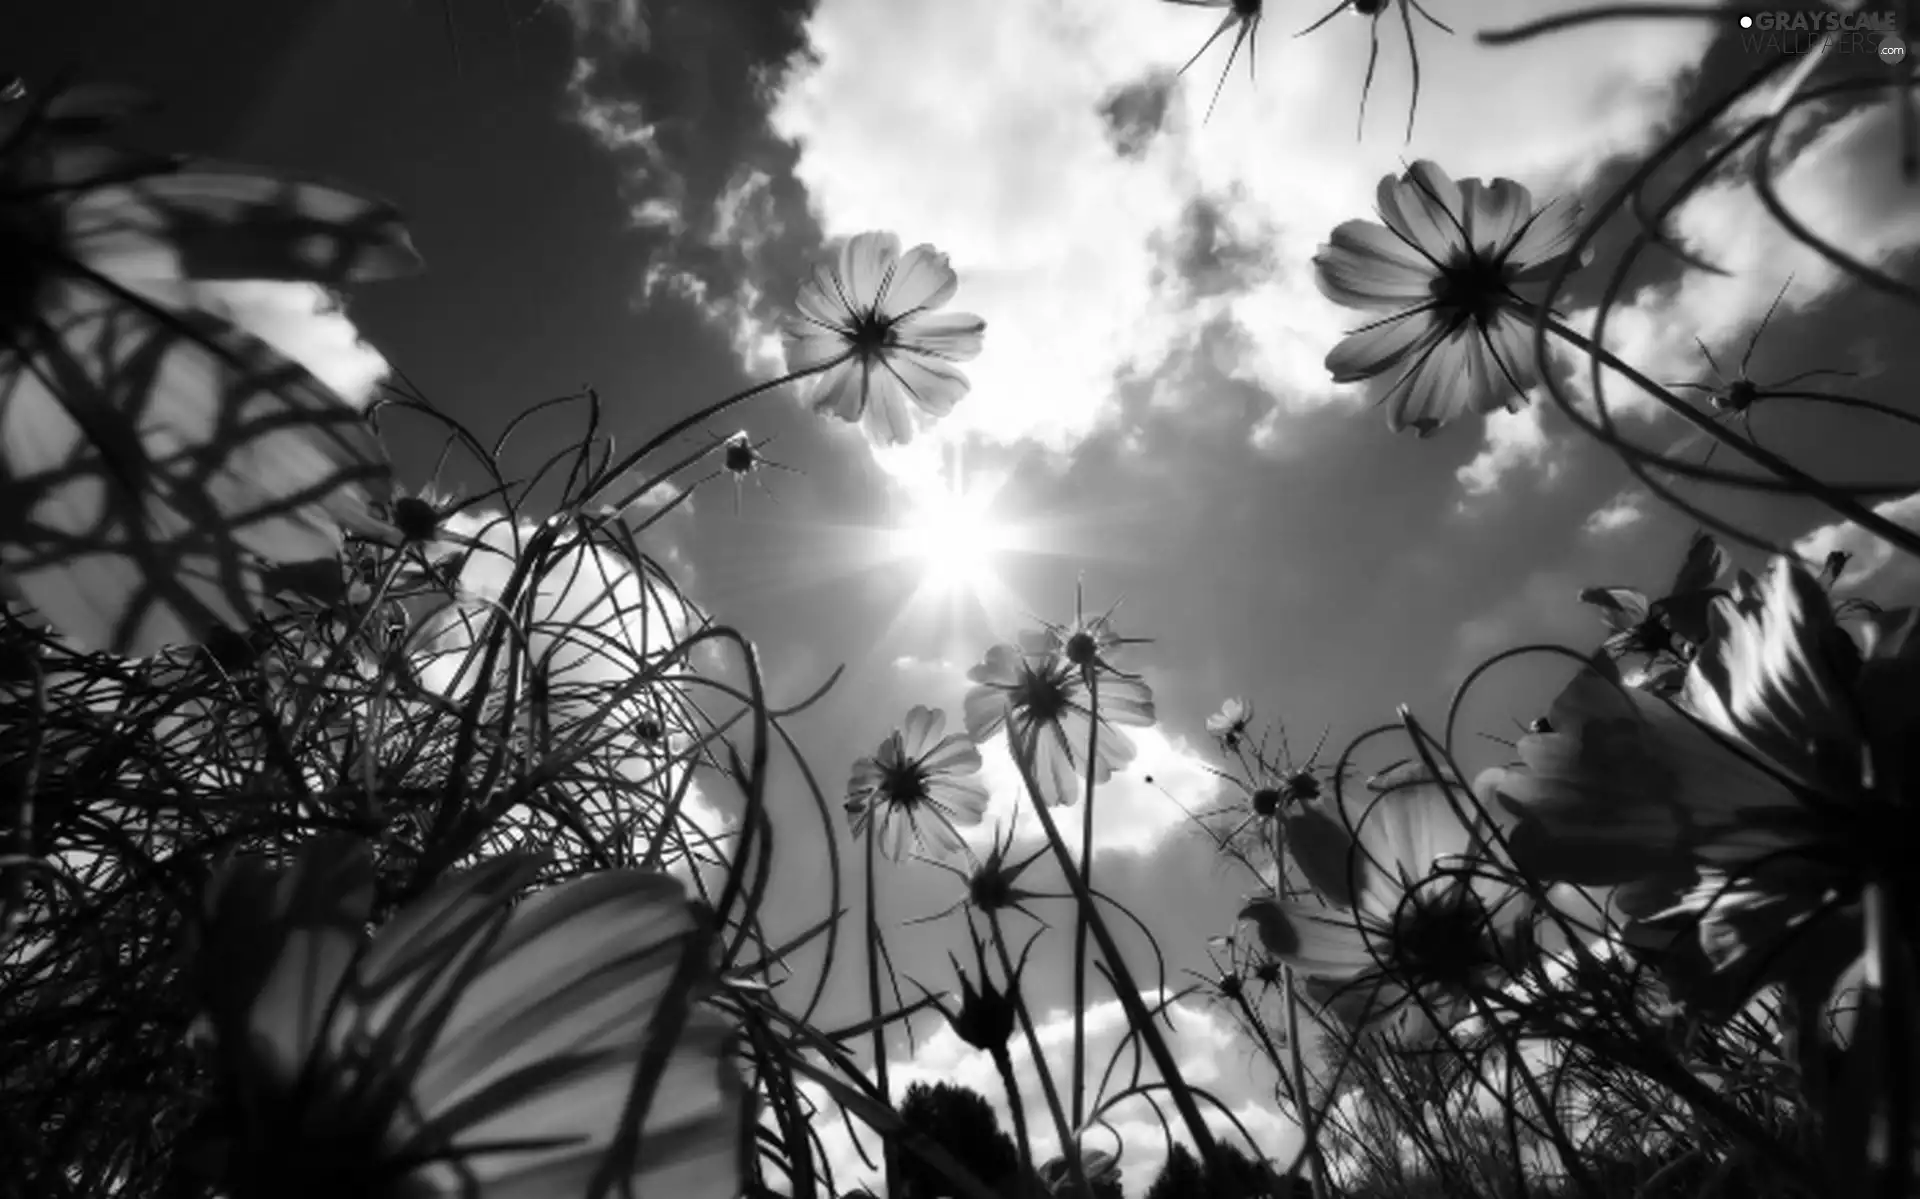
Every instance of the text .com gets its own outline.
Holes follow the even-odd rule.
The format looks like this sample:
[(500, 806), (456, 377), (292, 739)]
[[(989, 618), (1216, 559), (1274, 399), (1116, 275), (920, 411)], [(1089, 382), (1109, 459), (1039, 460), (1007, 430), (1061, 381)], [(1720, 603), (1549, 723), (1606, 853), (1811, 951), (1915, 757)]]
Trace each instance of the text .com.
[(1830, 54), (1874, 56), (1892, 64), (1903, 61), (1907, 49), (1898, 32), (1899, 24), (1895, 13), (1847, 13), (1829, 12), (1759, 12), (1739, 17), (1739, 35), (1743, 50), (1750, 54), (1779, 55), (1800, 55), (1820, 51)]

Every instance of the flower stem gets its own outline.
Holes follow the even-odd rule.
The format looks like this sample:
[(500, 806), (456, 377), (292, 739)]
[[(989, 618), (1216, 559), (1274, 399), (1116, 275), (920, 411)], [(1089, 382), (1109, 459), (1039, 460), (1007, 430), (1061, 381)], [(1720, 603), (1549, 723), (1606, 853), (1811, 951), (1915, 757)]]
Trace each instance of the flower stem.
[(1015, 1194), (1024, 1198), (1031, 1191), (1032, 1151), (1025, 1113), (1008, 1051), (1003, 1044), (994, 1046), (991, 1054), (1005, 1092), (1014, 1128), (1018, 1155), (1018, 1172), (1015, 1182)]
[[(1085, 1010), (1089, 923), (1086, 906), (1082, 906), (1076, 919), (1073, 958), (1073, 1125), (1078, 1129), (1085, 1119)], [(1083, 798), (1080, 891), (1092, 895), (1093, 823), (1096, 788), (1094, 781), (1099, 728), (1097, 673), (1088, 669), (1089, 709), (1095, 715), (1090, 719), (1086, 758), (1086, 775)]]
[[(876, 873), (875, 861), (877, 818), (869, 812), (865, 840), (865, 920), (867, 939), (867, 979), (870, 1014), (874, 1022), (872, 1036), (877, 1092), (881, 1101), (891, 1107), (885, 1030), (886, 1024), (881, 1018), (880, 960), (883, 951), (878, 921), (875, 891)], [(895, 1194), (896, 1160), (892, 1140), (883, 1137), (882, 1148), (885, 1195)]]
[[(1031, 1014), (1020, 989), (1010, 986), (1016, 1014), (1029, 1048), (1030, 1054), (1052, 1117), (1065, 1159), (1077, 1190), (1092, 1199), (1078, 1156), (1065, 1150), (1074, 1142), (1073, 1126), (1069, 1124), (1050, 1070), (1047, 1065)], [(1010, 981), (1017, 976), (1016, 968), (1006, 944), (998, 913), (990, 908), (987, 913), (993, 940), (1005, 977)], [(1010, 1095), (1009, 1103), (1018, 1108), (1018, 1100)], [(1027, 1163), (1030, 1169), (1035, 1165), (1029, 1156)]]
[(1876, 535), (1911, 553), (1920, 554), (1920, 535), (1889, 520), (1858, 501), (1803, 472), (1754, 442), (1737, 437), (1713, 420), (1673, 397), (1669, 391), (1606, 349), (1565, 324), (1550, 313), (1534, 312), (1528, 313), (1570, 345), (1626, 378), (1665, 407), (1722, 445), (1727, 446), (1743, 456)]
[(1090, 893), (1081, 885), (1079, 873), (1044, 799), (1033, 771), (1038, 729), (1025, 745), (1015, 745), (1013, 756), (1032, 805), (1042, 825), (1055, 858), (1070, 887), (1104, 959), (1112, 969), (1117, 996), (1133, 1030), (1140, 1037), (1167, 1087), (1205, 1166), (1227, 1184), (1224, 1199), (1238, 1199), (1240, 1186), (1221, 1169), (1213, 1139), (1153, 1018), (1140, 997), (1136, 983)]
[[(617, 478), (632, 468), (648, 455), (686, 431), (745, 401), (789, 383), (833, 369), (853, 357), (854, 351), (849, 349), (838, 356), (821, 364), (794, 371), (748, 388), (707, 406), (671, 425), (601, 473), (601, 482), (586, 493), (579, 503), (582, 509)], [(629, 503), (644, 490), (624, 502)]]

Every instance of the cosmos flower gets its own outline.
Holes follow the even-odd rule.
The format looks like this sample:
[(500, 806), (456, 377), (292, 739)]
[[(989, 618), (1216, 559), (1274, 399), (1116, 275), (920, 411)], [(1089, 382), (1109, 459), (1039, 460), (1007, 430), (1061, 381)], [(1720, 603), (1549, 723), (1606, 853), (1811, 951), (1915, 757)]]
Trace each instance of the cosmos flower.
[(699, 1001), (710, 983), (712, 940), (705, 916), (668, 875), (610, 870), (513, 899), (542, 866), (538, 857), (505, 857), (447, 879), (366, 937), (375, 881), (365, 848), (341, 839), (312, 844), (289, 870), (243, 861), (225, 871), (210, 889), (197, 973), (228, 1108), (223, 1188), (234, 1197), (486, 1197), (584, 1195), (596, 1177), (632, 1185), (632, 1193), (731, 1198), (740, 1192), (746, 1116), (740, 1083), (726, 1059), (729, 1027)]
[(1688, 981), (1687, 1002), (1726, 1011), (1768, 982), (1788, 982), (1821, 1000), (1861, 947), (1858, 900), (1864, 884), (1908, 871), (1915, 850), (1912, 785), (1920, 755), (1920, 610), (1871, 615), (1852, 632), (1838, 623), (1819, 580), (1784, 558), (1757, 585), (1713, 601), (1705, 643), (1690, 668), (1677, 706), (1617, 685), (1600, 670), (1585, 672), (1555, 701), (1551, 733), (1521, 739), (1521, 762), (1493, 782), (1500, 801), (1520, 818), (1511, 842), (1519, 863), (1545, 878), (1598, 886), (1617, 885), (1620, 910), (1645, 924), (1697, 926), (1699, 964), (1711, 977)]
[(1527, 189), (1508, 179), (1452, 181), (1436, 164), (1422, 159), (1401, 178), (1383, 177), (1378, 188), (1379, 222), (1356, 220), (1340, 224), (1315, 256), (1316, 279), (1323, 294), (1344, 307), (1389, 314), (1351, 333), (1330, 352), (1325, 363), (1337, 384), (1393, 375), (1384, 397), (1392, 430), (1412, 428), (1423, 436), (1468, 413), (1520, 408), (1539, 375), (1532, 351), (1532, 319), (1514, 286), (1551, 279), (1572, 248), (1579, 232), (1579, 205), (1565, 198), (1536, 209)]
[(1219, 741), (1224, 749), (1230, 752), (1237, 750), (1246, 737), (1253, 714), (1250, 705), (1240, 698), (1226, 699), (1217, 713), (1208, 717), (1206, 723), (1207, 731)]
[(1240, 913), (1240, 919), (1253, 921), (1267, 951), (1316, 983), (1310, 990), (1355, 1028), (1394, 1027), (1416, 1040), (1432, 1020), (1451, 1024), (1475, 986), (1492, 984), (1506, 971), (1525, 908), (1513, 883), (1487, 867), (1492, 845), (1470, 802), (1414, 768), (1403, 768), (1375, 782), (1373, 795), (1354, 796), (1313, 805), (1286, 819), (1284, 845), (1324, 905), (1273, 897), (1255, 898)]
[[(1073, 805), (1079, 800), (1088, 768), (1085, 761), (1094, 718), (1090, 705), (1094, 697), (1081, 667), (1059, 651), (1058, 637), (1048, 631), (1022, 633), (1018, 643), (991, 646), (982, 661), (967, 673), (974, 685), (963, 701), (968, 734), (979, 743), (1006, 729), (1013, 753), (1032, 752), (1034, 777), (1049, 806)], [(1098, 678), (1099, 733), (1091, 766), (1092, 782), (1103, 783), (1134, 759), (1136, 747), (1119, 726), (1151, 727), (1155, 719), (1151, 688), (1141, 679), (1109, 673)]]
[(219, 288), (245, 280), (296, 281), (331, 287), (409, 273), (420, 264), (396, 213), (383, 204), (331, 187), (225, 165), (139, 155), (89, 140), (126, 117), (135, 104), (118, 90), (74, 89), (30, 99), (0, 100), (0, 259), (7, 263), (0, 297), (0, 559), (7, 583), (78, 646), (136, 656), (199, 640), (214, 628), (246, 629), (261, 593), (255, 557), (281, 562), (333, 559), (341, 549), (341, 527), (378, 532), (373, 507), (387, 496), (391, 478), (385, 455), (363, 416), (311, 373), (225, 317)]
[[(1078, 1153), (1081, 1170), (1089, 1186), (1099, 1195), (1103, 1191), (1119, 1193), (1121, 1189), (1122, 1171), (1114, 1154), (1098, 1149), (1082, 1151), (1075, 1147), (1068, 1151)], [(1074, 1184), (1071, 1168), (1064, 1156), (1056, 1156), (1039, 1167), (1038, 1173), (1047, 1193), (1060, 1199), (1068, 1199), (1079, 1194)]]
[(877, 833), (881, 850), (893, 861), (902, 858), (909, 835), (918, 846), (930, 840), (938, 850), (950, 853), (965, 848), (960, 828), (977, 826), (983, 818), (989, 797), (985, 785), (970, 776), (977, 774), (982, 764), (977, 748), (964, 733), (943, 737), (946, 713), (918, 705), (909, 711), (902, 726), (889, 734), (873, 756), (860, 759), (851, 770), (846, 807), (856, 835), (866, 835), (869, 820), (879, 819)]
[(947, 415), (970, 388), (967, 378), (954, 364), (971, 360), (980, 352), (986, 322), (975, 314), (935, 312), (954, 296), (958, 280), (945, 255), (923, 243), (901, 256), (899, 238), (891, 232), (866, 232), (843, 245), (836, 263), (822, 264), (797, 294), (798, 317), (789, 321), (784, 337), (790, 371), (821, 370), (810, 379), (813, 410), (862, 425), (876, 445), (906, 444), (915, 436), (915, 408), (935, 419)]
[(1644, 680), (1641, 685), (1657, 694), (1675, 694), (1685, 680), (1687, 663), (1706, 636), (1710, 603), (1727, 592), (1719, 586), (1731, 563), (1712, 535), (1702, 532), (1694, 535), (1682, 563), (1665, 595), (1653, 601), (1636, 589), (1624, 587), (1587, 588), (1579, 593), (1579, 600), (1598, 609), (1611, 631), (1602, 651), (1614, 656), (1642, 656), (1645, 660)]

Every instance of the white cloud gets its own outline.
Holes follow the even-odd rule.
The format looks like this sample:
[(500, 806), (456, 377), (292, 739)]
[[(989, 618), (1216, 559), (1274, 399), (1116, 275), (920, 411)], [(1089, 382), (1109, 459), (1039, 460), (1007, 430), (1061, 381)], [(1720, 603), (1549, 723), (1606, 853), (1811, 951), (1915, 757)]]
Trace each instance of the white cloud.
[[(1182, 738), (1170, 738), (1159, 728), (1125, 730), (1138, 751), (1131, 765), (1097, 790), (1095, 801), (1093, 837), (1096, 855), (1119, 853), (1149, 855), (1182, 825), (1190, 823), (1181, 808), (1200, 814), (1211, 809), (1224, 784)], [(1032, 812), (1003, 733), (981, 746), (983, 779), (992, 794), (984, 820), (968, 837), (978, 853), (990, 849), (996, 833), (1004, 838), (1005, 823), (1014, 819), (1014, 846), (1039, 845), (1045, 832)], [(1050, 810), (1071, 852), (1078, 858), (1082, 841), (1084, 809), (1078, 804)]]
[[(1219, 15), (1175, 5), (1069, 0), (1039, 8), (1013, 0), (958, 5), (891, 0), (824, 0), (809, 26), (820, 64), (791, 75), (774, 108), (774, 127), (800, 147), (797, 170), (830, 237), (885, 227), (948, 251), (963, 280), (954, 305), (987, 318), (986, 351), (968, 368), (975, 387), (943, 434), (1033, 440), (1064, 450), (1112, 419), (1116, 374), (1151, 374), (1197, 344), (1200, 329), (1222, 317), (1238, 331), (1226, 373), (1266, 389), (1283, 410), (1356, 399), (1329, 386), (1321, 359), (1352, 319), (1317, 295), (1307, 261), (1339, 220), (1369, 214), (1376, 180), (1414, 156), (1433, 156), (1457, 174), (1505, 174), (1546, 190), (1583, 183), (1606, 156), (1643, 147), (1712, 31), (1668, 22), (1578, 31), (1514, 51), (1479, 47), (1466, 27), (1455, 37), (1423, 32), (1421, 119), (1412, 145), (1400, 142), (1408, 64), (1386, 26), (1368, 139), (1356, 146), (1352, 130), (1370, 22), (1341, 20), (1296, 44), (1275, 18), (1262, 31), (1258, 86), (1236, 73), (1209, 125), (1196, 120), (1223, 56), (1218, 49), (1177, 85), (1165, 132), (1126, 157), (1113, 150), (1098, 110), (1119, 90), (1179, 64), (1210, 32)], [(1227, 236), (1259, 237), (1270, 267), (1222, 293), (1198, 298), (1154, 288), (1155, 235), (1173, 231), (1196, 196), (1213, 202)], [(1576, 6), (1575, 1), (1487, 0), (1473, 16), (1489, 27)], [(1269, 418), (1260, 439), (1277, 447), (1285, 433)]]
[[(1274, 1073), (1262, 1064), (1250, 1064), (1245, 1041), (1225, 1015), (1184, 999), (1169, 1007), (1173, 1031), (1160, 1029), (1185, 1081), (1217, 1094), (1256, 1139), (1259, 1151), (1286, 1167), (1299, 1146), (1295, 1126), (1271, 1105)], [(912, 1059), (889, 1062), (890, 1083), (897, 1104), (912, 1083), (961, 1085), (989, 1098), (1009, 1136), (1013, 1127), (1003, 1085), (989, 1055), (967, 1045), (944, 1023), (931, 1035), (920, 1038)], [(1113, 1151), (1116, 1133), (1124, 1149), (1121, 1164), (1126, 1195), (1141, 1196), (1157, 1175), (1167, 1155), (1161, 1127), (1144, 1101), (1136, 1099), (1115, 1106), (1107, 1116), (1113, 1132), (1096, 1127), (1082, 1141), (1087, 1148)], [(807, 1087), (813, 1098), (827, 1113), (812, 1122), (821, 1135), (839, 1194), (865, 1184), (877, 1190), (878, 1173), (865, 1168), (834, 1107), (817, 1088)], [(1058, 1154), (1060, 1142), (1024, 1037), (1016, 1033), (1011, 1050), (1014, 1075), (1019, 1080), (1037, 1164)], [(1118, 999), (1088, 1005), (1085, 1025), (1092, 1087), (1125, 1033), (1128, 1023)], [(1068, 1012), (1035, 1013), (1037, 1035), (1057, 1086), (1070, 1087), (1072, 1020)], [(1234, 1136), (1230, 1124), (1202, 1103), (1215, 1137)], [(861, 1136), (869, 1155), (878, 1162), (878, 1140), (869, 1134)], [(1161, 1102), (1170, 1122), (1177, 1128), (1180, 1120), (1164, 1096)], [(1145, 1064), (1143, 1076), (1157, 1077), (1150, 1063)], [(1129, 1077), (1124, 1061), (1117, 1078)]]
[[(1794, 553), (1817, 564), (1833, 551), (1847, 552), (1852, 557), (1840, 583), (1844, 590), (1896, 605), (1909, 605), (1920, 601), (1920, 559), (1847, 521), (1824, 525), (1798, 539), (1793, 546)], [(1920, 531), (1920, 492), (1875, 506), (1874, 513), (1903, 528)]]
[(1629, 490), (1617, 495), (1605, 505), (1591, 514), (1583, 526), (1583, 531), (1591, 535), (1600, 536), (1620, 531), (1641, 522), (1647, 514), (1645, 505), (1649, 496), (1644, 492)]
[(322, 287), (304, 282), (245, 281), (189, 282), (179, 285), (186, 293), (187, 301), (223, 316), (297, 362), (357, 408), (365, 409), (390, 366), (379, 352), (362, 340), (338, 298)]
[(1542, 424), (1546, 398), (1535, 392), (1527, 406), (1517, 411), (1500, 411), (1485, 417), (1485, 446), (1475, 458), (1455, 473), (1468, 497), (1483, 497), (1495, 491), (1504, 477), (1515, 470), (1525, 467), (1539, 470), (1549, 481), (1558, 474), (1559, 465)]

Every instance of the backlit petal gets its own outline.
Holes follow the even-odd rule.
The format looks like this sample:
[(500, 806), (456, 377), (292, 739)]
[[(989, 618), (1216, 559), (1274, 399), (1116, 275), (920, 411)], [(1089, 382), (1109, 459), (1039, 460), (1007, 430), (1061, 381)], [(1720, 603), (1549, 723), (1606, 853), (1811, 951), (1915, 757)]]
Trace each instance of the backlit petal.
[(1353, 383), (1373, 378), (1394, 369), (1430, 347), (1443, 332), (1443, 327), (1428, 310), (1409, 310), (1350, 333), (1327, 354), (1325, 365), (1335, 383)]
[(956, 292), (958, 279), (946, 255), (923, 243), (906, 252), (895, 267), (879, 307), (880, 314), (890, 318), (939, 307), (948, 302)]
[(1437, 269), (1434, 264), (1383, 226), (1372, 221), (1352, 220), (1335, 227), (1330, 239), (1314, 256), (1315, 277), (1321, 293), (1336, 304), (1359, 309), (1415, 307), (1430, 300)]
[(883, 231), (871, 231), (856, 235), (844, 245), (840, 258), (840, 276), (855, 312), (869, 310), (877, 303), (899, 259), (900, 245), (897, 235)]
[(951, 313), (942, 312), (906, 317), (893, 328), (901, 349), (954, 362), (968, 361), (978, 356), (982, 348), (986, 324), (983, 318), (970, 313)]
[(1697, 656), (1684, 688), (1685, 703), (1710, 727), (1748, 746), (1802, 783), (1820, 788), (1834, 785), (1847, 792), (1857, 785), (1862, 734), (1848, 707), (1848, 693), (1858, 669), (1859, 650), (1834, 619), (1825, 592), (1814, 578), (1784, 558), (1775, 560), (1758, 596), (1744, 605), (1729, 599), (1716, 600), (1710, 612), (1710, 637)]
[(1306, 975), (1328, 980), (1350, 980), (1374, 969), (1376, 964), (1368, 939), (1352, 915), (1280, 899), (1264, 898), (1249, 903), (1240, 913), (1240, 919), (1253, 921), (1265, 950)]
[(1466, 248), (1463, 235), (1464, 212), (1459, 188), (1441, 168), (1429, 160), (1419, 160), (1399, 179), (1389, 175), (1382, 179), (1376, 192), (1381, 216), (1389, 228), (1438, 262), (1447, 263)]

